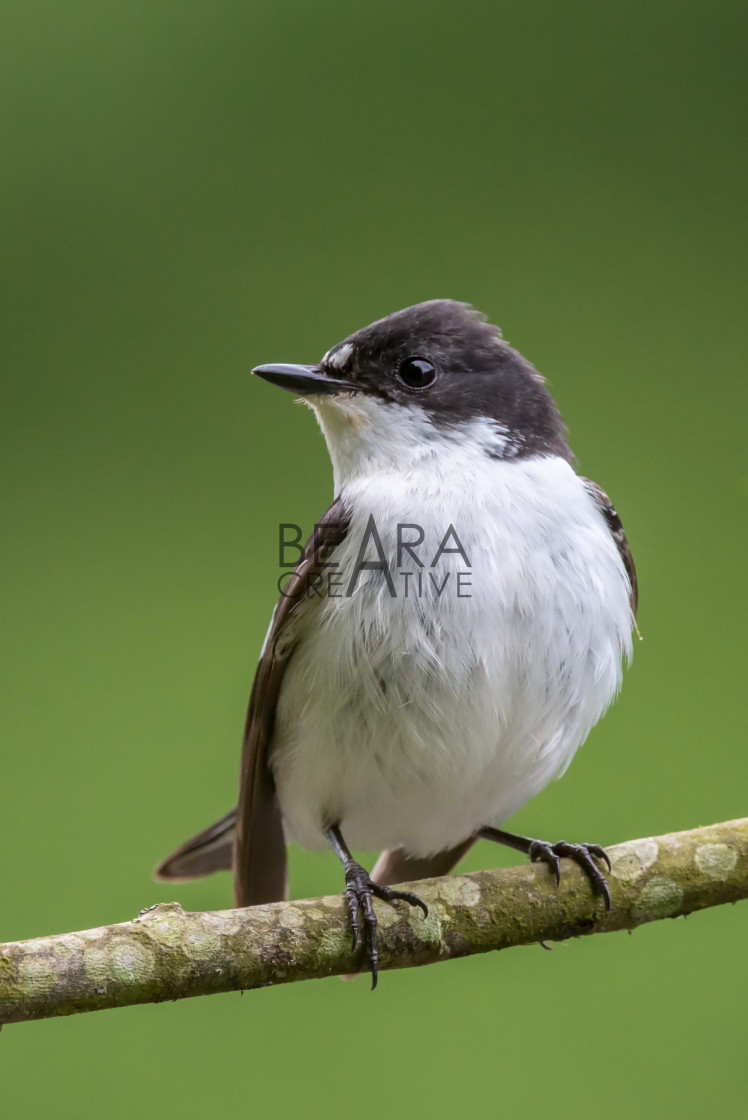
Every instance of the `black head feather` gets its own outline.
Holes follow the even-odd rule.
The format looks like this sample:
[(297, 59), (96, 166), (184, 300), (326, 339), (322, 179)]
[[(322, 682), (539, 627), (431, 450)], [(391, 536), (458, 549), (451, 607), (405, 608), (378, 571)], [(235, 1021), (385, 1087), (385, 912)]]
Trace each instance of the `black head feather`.
[[(414, 405), (425, 410), (436, 425), (450, 428), (483, 417), (496, 422), (507, 435), (506, 457), (552, 454), (571, 460), (564, 424), (542, 377), (530, 363), (504, 341), (498, 328), (486, 322), (484, 317), (467, 304), (450, 300), (432, 300), (398, 311), (350, 335), (326, 354), (320, 367), (332, 377), (342, 378), (356, 386), (357, 390), (402, 405)], [(424, 387), (409, 387), (403, 380), (405, 364), (415, 358), (434, 365), (435, 381)]]

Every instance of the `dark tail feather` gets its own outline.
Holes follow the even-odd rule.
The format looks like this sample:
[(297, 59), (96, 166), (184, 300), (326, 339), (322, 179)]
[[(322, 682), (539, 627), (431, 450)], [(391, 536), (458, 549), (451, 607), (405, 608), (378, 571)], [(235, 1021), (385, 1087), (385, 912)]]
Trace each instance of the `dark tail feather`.
[(154, 868), (155, 879), (175, 881), (195, 879), (219, 870), (231, 870), (234, 833), (236, 821), (236, 809), (232, 809), (224, 817), (183, 844)]
[[(237, 810), (233, 809), (218, 821), (187, 841), (157, 865), (153, 873), (157, 879), (171, 881), (195, 879), (220, 870), (232, 870), (232, 856)], [(472, 837), (459, 845), (423, 859), (406, 856), (401, 849), (383, 850), (371, 874), (373, 880), (383, 885), (387, 885), (445, 875), (462, 859), (475, 841)]]

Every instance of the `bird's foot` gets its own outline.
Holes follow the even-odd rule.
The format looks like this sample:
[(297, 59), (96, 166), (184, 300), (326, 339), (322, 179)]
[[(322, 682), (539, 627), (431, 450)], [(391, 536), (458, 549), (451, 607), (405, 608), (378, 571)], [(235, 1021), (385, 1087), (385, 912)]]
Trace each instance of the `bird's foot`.
[(575, 861), (586, 873), (590, 879), (595, 890), (604, 897), (606, 910), (610, 910), (612, 905), (610, 890), (605, 876), (594, 861), (596, 859), (604, 861), (610, 872), (611, 864), (606, 851), (600, 845), (582, 843), (578, 844), (561, 841), (554, 844), (537, 840), (532, 840), (527, 853), (533, 862), (545, 862), (554, 870), (557, 884), (560, 884), (561, 873), (560, 858), (569, 858)]
[[(424, 917), (428, 916), (428, 907), (414, 892), (400, 891), (374, 882), (364, 868), (354, 860), (347, 860), (344, 865), (345, 875), (345, 897), (350, 917), (353, 937), (353, 949), (356, 949), (362, 930), (362, 924), (372, 979), (372, 990), (376, 987), (378, 971), (377, 920), (372, 901), (374, 897), (390, 902), (401, 900), (423, 909)], [(364, 917), (362, 923), (359, 916), (360, 911)]]

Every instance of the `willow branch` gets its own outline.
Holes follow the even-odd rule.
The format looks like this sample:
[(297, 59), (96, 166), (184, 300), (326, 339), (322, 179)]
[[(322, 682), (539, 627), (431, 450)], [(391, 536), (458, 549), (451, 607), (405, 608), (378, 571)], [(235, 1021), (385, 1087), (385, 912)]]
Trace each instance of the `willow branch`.
[[(95, 929), (0, 945), (0, 1023), (18, 1022), (141, 1003), (157, 1002), (356, 972), (367, 967), (360, 951), (353, 955), (348, 918), (342, 896), (335, 896), (216, 912), (188, 913), (178, 903), (160, 904), (128, 922)], [(380, 970), (404, 968), (531, 943), (626, 929), (748, 897), (748, 822), (747, 818), (703, 828), (631, 841), (610, 848), (612, 909), (607, 913), (582, 870), (564, 859), (560, 888), (545, 863), (420, 881), (416, 889), (429, 905), (428, 919), (406, 905), (374, 902), (379, 922)]]

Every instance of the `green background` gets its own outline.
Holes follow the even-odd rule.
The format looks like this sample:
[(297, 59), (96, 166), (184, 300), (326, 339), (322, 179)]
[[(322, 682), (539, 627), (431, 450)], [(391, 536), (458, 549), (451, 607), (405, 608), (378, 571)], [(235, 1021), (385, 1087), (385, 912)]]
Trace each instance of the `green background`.
[[(229, 905), (228, 875), (172, 888), (151, 882), (155, 860), (233, 804), (246, 697), (275, 593), (277, 522), (311, 523), (332, 496), (328, 456), (311, 415), (247, 373), (259, 361), (312, 361), (343, 335), (403, 305), (442, 295), (473, 302), (545, 373), (563, 410), (582, 469), (614, 495), (640, 568), (642, 637), (621, 698), (567, 773), (513, 819), (516, 829), (545, 837), (611, 842), (742, 816), (748, 813), (745, 660), (748, 469), (746, 462), (746, 121), (748, 9), (741, 3), (344, 2), (288, 0), (25, 0), (0, 10), (3, 267), (1, 456), (3, 461), (1, 940), (128, 920), (147, 904), (176, 897), (190, 910)], [(624, 933), (383, 975), (378, 989), (330, 981), (4, 1028), (0, 1040), (3, 1115), (15, 1117), (452, 1115), (456, 1110), (537, 1117), (744, 1115), (747, 905)], [(341, 888), (335, 858), (291, 851), (292, 892), (303, 897)], [(497, 849), (479, 845), (465, 866), (495, 865)]]

